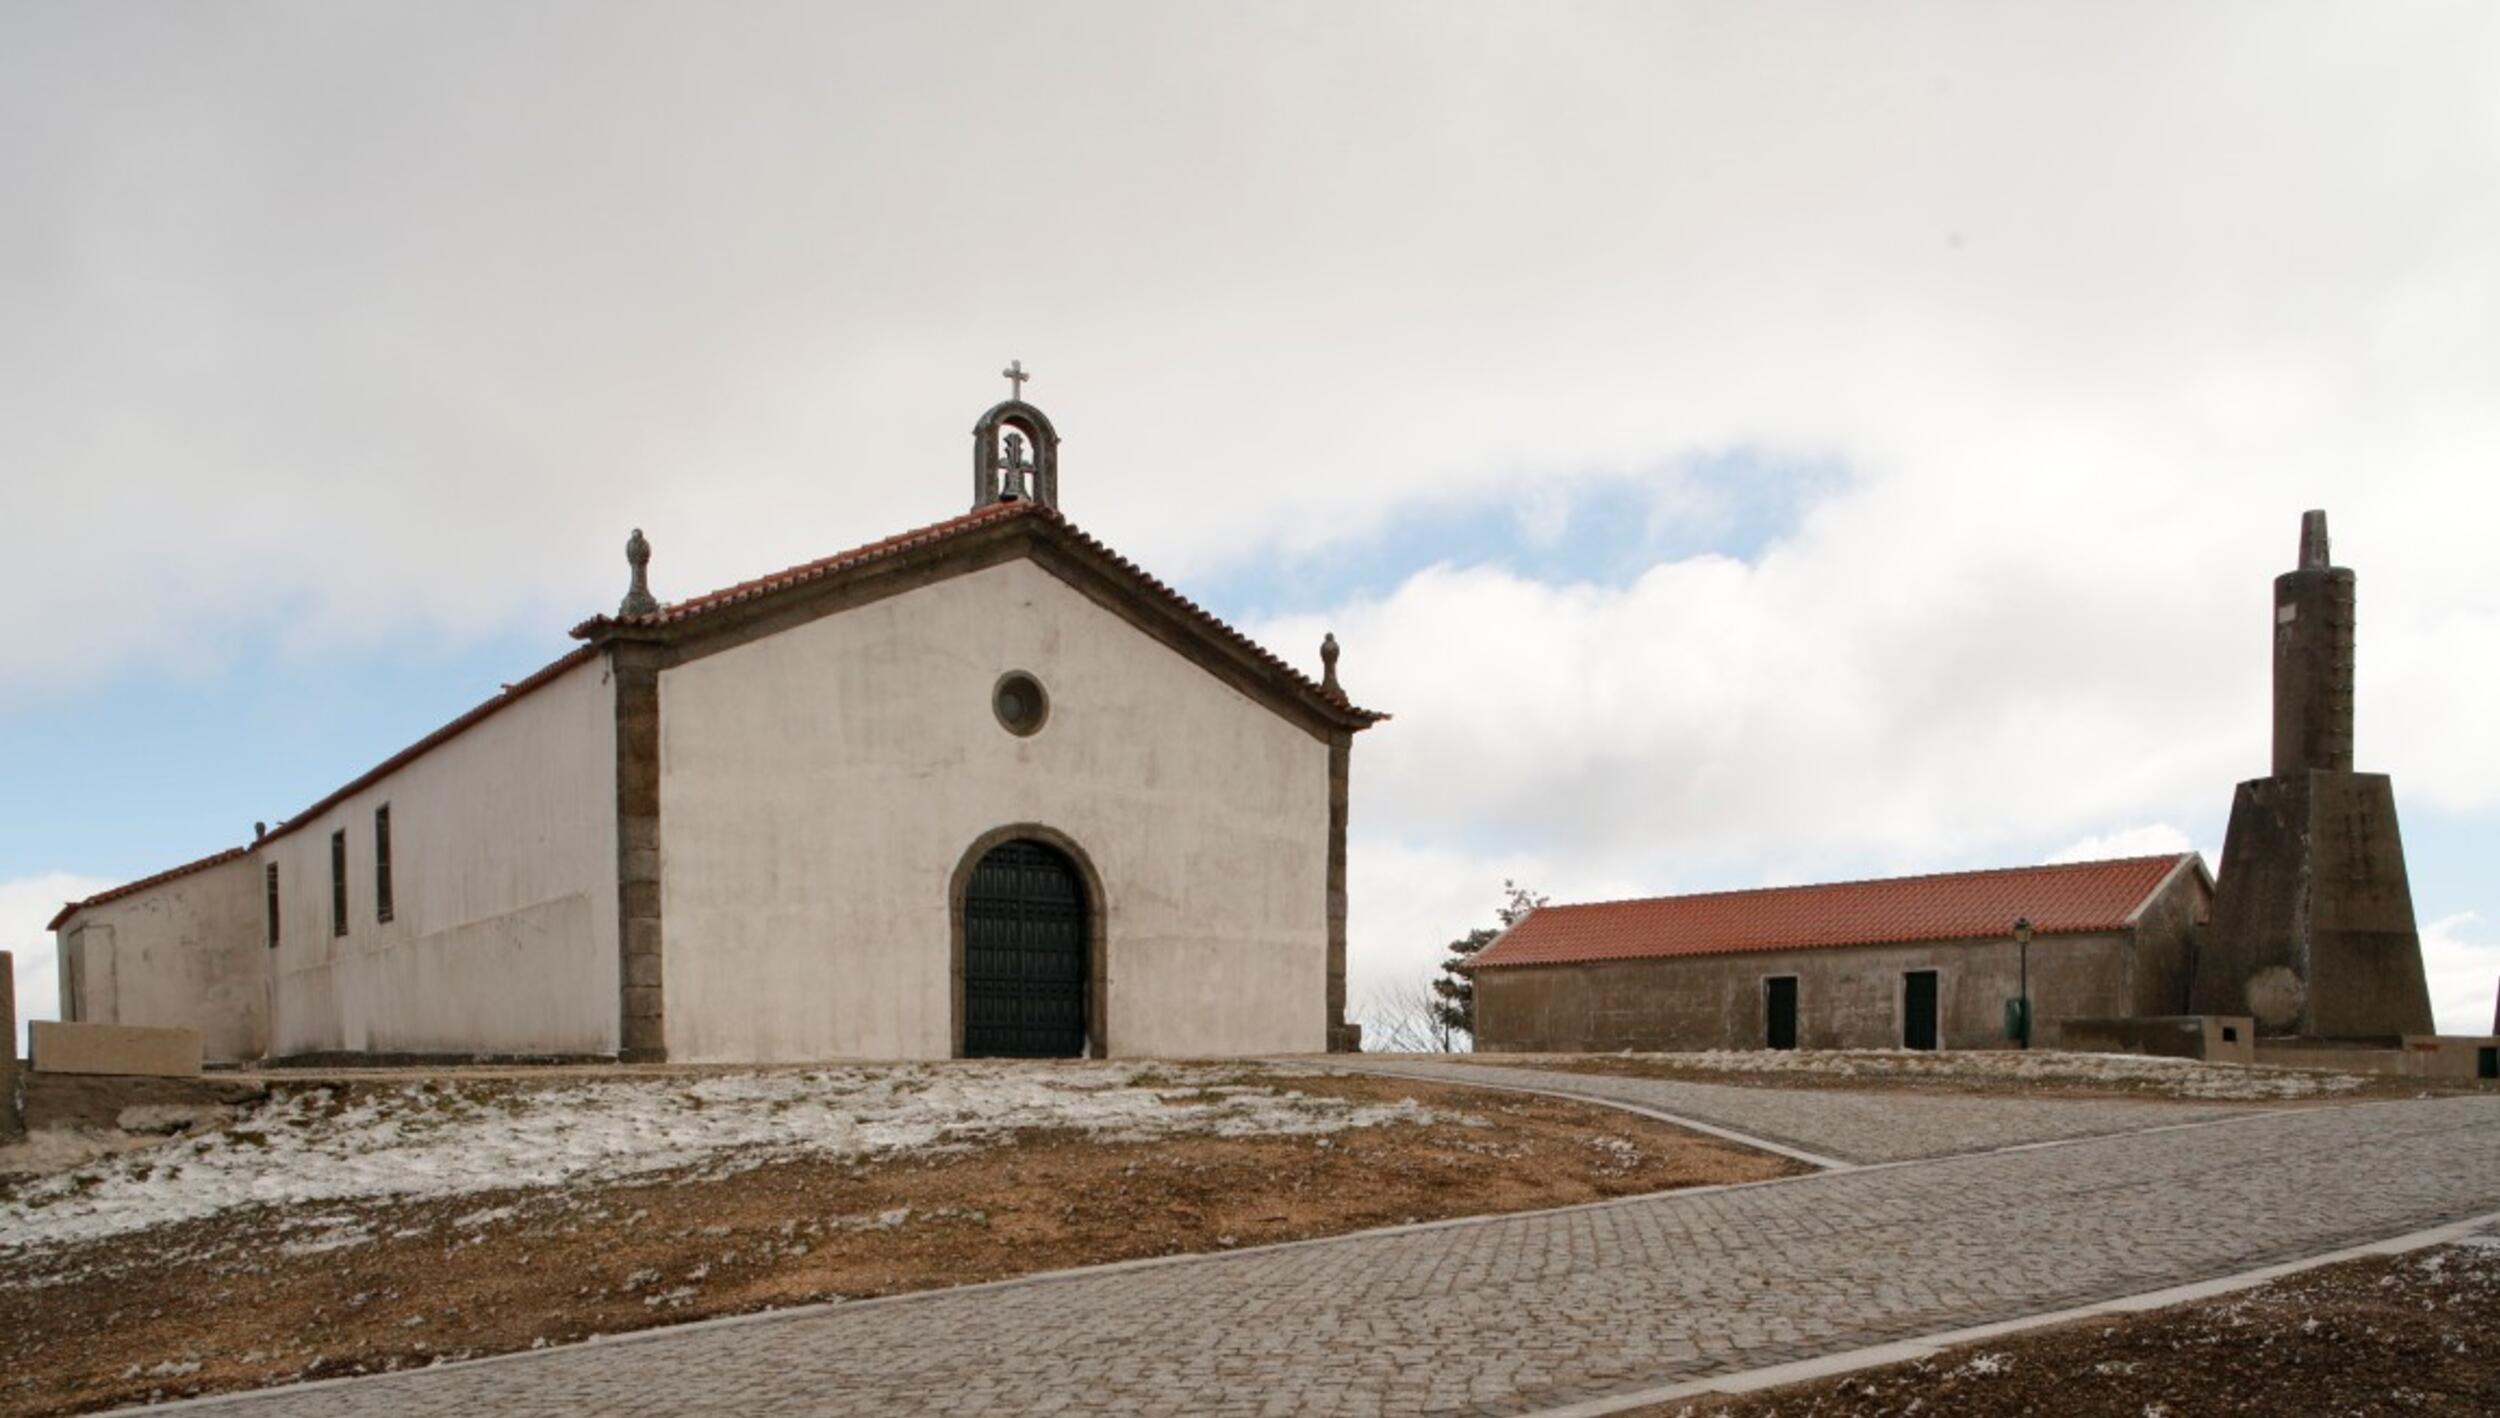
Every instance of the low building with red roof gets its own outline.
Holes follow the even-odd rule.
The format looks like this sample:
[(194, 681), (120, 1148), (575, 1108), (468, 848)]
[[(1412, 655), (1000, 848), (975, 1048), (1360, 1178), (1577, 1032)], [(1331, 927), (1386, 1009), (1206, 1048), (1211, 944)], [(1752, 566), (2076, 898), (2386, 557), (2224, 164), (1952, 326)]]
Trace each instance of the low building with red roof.
[[(2028, 994), (2035, 1020), (2142, 1018), (2187, 1012), (2198, 928), (2210, 915), (2214, 884), (2200, 856), (2187, 854), (1539, 907), (1472, 958), (1478, 1049), (1491, 1052), (1818, 1048), (1968, 1048), (2008, 1046), (2006, 1002)], [(2030, 923), (2028, 946), (2017, 940), (2017, 921)]]
[(1338, 684), (1333, 636), (1309, 677), (1077, 528), (1059, 513), (1058, 435), (1020, 396), (993, 406), (975, 426), (973, 504), (963, 515), (673, 604), (651, 595), (642, 533), (628, 541), (631, 587), (616, 613), (582, 621), (576, 648), (242, 846), (65, 907), (57, 918), (65, 1020), (200, 1027), (211, 1056), (518, 1056), (741, 1061), (884, 1057), (1264, 1054), (1352, 1047), (1344, 1015), (1347, 785), (1352, 736), (1387, 717), (1354, 704)]

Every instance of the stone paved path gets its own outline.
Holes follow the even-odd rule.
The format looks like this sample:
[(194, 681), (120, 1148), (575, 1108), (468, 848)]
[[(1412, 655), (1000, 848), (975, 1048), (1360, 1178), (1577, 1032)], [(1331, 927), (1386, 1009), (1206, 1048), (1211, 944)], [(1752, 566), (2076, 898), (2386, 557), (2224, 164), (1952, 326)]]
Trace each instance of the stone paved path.
[[(877, 1414), (1338, 1414), (1511, 1413), (2086, 1303), (2314, 1254), (2500, 1209), (2500, 1098), (2476, 1097), (2261, 1114), (2196, 1129), (2089, 1138), (2062, 1145), (1831, 1172), (1765, 1184), (1369, 1235), (662, 1332), (505, 1360), (203, 1404), (236, 1415)], [(2033, 1103), (2006, 1099), (2007, 1127)]]
[(2246, 1115), (2265, 1110), (2245, 1103), (2219, 1104), (1927, 1093), (1875, 1090), (1789, 1089), (1588, 1074), (1513, 1065), (1484, 1065), (1401, 1059), (1364, 1062), (1361, 1071), (1449, 1081), (1533, 1086), (1540, 1089), (1629, 1102), (1848, 1162), (1871, 1163), (1958, 1155), (2016, 1145), (2138, 1131), (2154, 1127)]

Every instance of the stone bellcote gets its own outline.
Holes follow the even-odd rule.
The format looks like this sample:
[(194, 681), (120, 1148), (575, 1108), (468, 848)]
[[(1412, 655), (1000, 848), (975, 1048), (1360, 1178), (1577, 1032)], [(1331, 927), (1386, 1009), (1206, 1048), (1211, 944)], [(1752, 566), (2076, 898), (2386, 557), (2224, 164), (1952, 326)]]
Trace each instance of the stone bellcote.
[(1053, 509), (1058, 508), (1058, 436), (1048, 418), (1036, 407), (1021, 399), (1021, 383), (1030, 378), (1016, 361), (1003, 372), (1015, 390), (1014, 395), (988, 409), (975, 425), (973, 511), (998, 502), (1029, 500)]

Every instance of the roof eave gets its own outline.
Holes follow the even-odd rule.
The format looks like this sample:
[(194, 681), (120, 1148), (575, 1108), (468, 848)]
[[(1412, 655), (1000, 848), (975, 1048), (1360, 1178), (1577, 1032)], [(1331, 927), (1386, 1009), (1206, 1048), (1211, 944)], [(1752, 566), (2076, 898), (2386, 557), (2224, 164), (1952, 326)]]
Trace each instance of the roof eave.
[(121, 884), (77, 901), (65, 903), (45, 927), (46, 931), (57, 932), (79, 913), (90, 908), (107, 904), (247, 856), (253, 846), (238, 846), (221, 850), (190, 862)]
[(598, 615), (575, 625), (571, 636), (597, 646), (619, 641), (670, 644), (699, 639), (716, 628), (769, 612), (795, 600), (922, 563), (960, 549), (971, 539), (1026, 543), (1023, 556), (1044, 545), (1153, 602), (1178, 632), (1196, 641), (1329, 727), (1357, 733), (1392, 717), (1388, 713), (1364, 708), (1312, 681), (1246, 635), (1155, 578), (1050, 509), (1036, 504), (1011, 504), (961, 521), (924, 529), (662, 608), (656, 613), (632, 616)]
[(2168, 891), (2178, 878), (2192, 869), (2201, 880), (2208, 894), (2214, 890), (2215, 880), (2199, 851), (2190, 851), (2181, 855), (2176, 863), (2160, 880), (2129, 912), (2124, 919), (2124, 925), (2129, 928), (2136, 926), (2145, 912)]
[[(1921, 945), (1958, 945), (1974, 942), (2011, 941), (2010, 934), (1999, 932), (1979, 932), (1954, 935), (1927, 935), (1874, 939), (1743, 946), (1660, 952), (1580, 955), (1564, 958), (1500, 961), (1488, 961), (1481, 957), (1493, 950), (1491, 944), (1461, 967), (1470, 972), (1484, 968), (1501, 969), (1696, 959), (1714, 959), (1742, 956), (1903, 947)], [(2070, 927), (2037, 931), (2035, 941), (2053, 938), (2110, 935), (2128, 928), (2125, 924)]]
[(484, 701), (396, 753), (308, 807), (274, 825), (259, 842), (271, 842), (299, 831), (345, 800), (370, 787), (573, 670), (598, 658), (598, 646), (583, 644), (521, 679), (503, 687), (496, 696)]

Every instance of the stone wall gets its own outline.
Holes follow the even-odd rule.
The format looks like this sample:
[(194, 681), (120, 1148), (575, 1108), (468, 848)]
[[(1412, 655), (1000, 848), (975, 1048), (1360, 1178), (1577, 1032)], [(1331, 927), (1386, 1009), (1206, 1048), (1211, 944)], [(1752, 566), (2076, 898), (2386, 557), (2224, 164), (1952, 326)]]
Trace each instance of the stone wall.
[[(1940, 1046), (1949, 1049), (2012, 1047), (2004, 1031), (2004, 1004), (2021, 990), (2017, 945), (2005, 938), (1491, 969), (1477, 975), (1477, 1049), (1488, 1052), (1749, 1049), (1766, 1046), (1767, 980), (1779, 975), (1798, 979), (1798, 1044), (1805, 1048), (1896, 1048), (1904, 1045), (1903, 976), (1910, 971), (1937, 971)], [(2134, 943), (2127, 932), (2037, 938), (2030, 948), (2030, 990), (2036, 1018), (2133, 1014), (2138, 991)]]
[(2147, 1017), (2173, 1016), (2190, 1010), (2195, 971), (2213, 906), (2212, 892), (2199, 866), (2175, 874), (2139, 915), (2135, 925), (2134, 1002), (2130, 1014)]
[(30, 1025), (29, 1067), (37, 1074), (79, 1074), (195, 1078), (202, 1070), (202, 1040), (197, 1030), (174, 1027), (150, 1027), (78, 1022), (36, 1021)]
[(2256, 1032), (2253, 1019), (2246, 1016), (2230, 1017), (2177, 1015), (2103, 1019), (2042, 1019), (2035, 1043), (2043, 1048), (2184, 1058), (2245, 1065), (2255, 1061)]
[(2230, 818), (2214, 918), (2196, 975), (2194, 1012), (2254, 1015), (2265, 1034), (2391, 1041), (2403, 1034), (2430, 1034), (2433, 1023), (2390, 780), (2384, 775), (2312, 770), (2239, 784)]
[(2350, 1041), (2299, 1039), (2263, 1039), (2256, 1049), (2255, 1062), (2264, 1066), (2463, 1080), (2481, 1078), (2487, 1050), (2500, 1065), (2500, 1036), (2403, 1036), (2394, 1047), (2377, 1047)]

